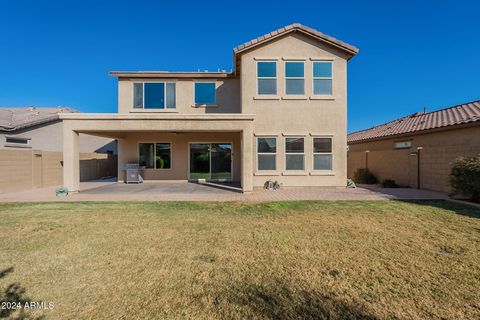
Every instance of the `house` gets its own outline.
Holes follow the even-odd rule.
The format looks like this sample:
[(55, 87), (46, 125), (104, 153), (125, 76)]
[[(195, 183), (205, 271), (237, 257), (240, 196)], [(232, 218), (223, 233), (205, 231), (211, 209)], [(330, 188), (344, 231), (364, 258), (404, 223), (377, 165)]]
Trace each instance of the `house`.
[[(43, 187), (62, 185), (63, 177), (63, 124), (59, 117), (60, 113), (79, 114), (76, 110), (64, 107), (42, 108), (30, 107), (24, 108), (0, 108), (0, 177), (0, 193), (14, 192)], [(117, 172), (116, 147), (116, 143), (113, 139), (86, 135), (82, 135), (79, 139), (79, 152), (80, 180), (85, 181), (107, 176), (115, 176)]]
[(238, 46), (233, 50), (234, 68), (232, 72), (111, 71), (110, 75), (118, 78), (118, 114), (63, 114), (64, 130), (64, 185), (71, 191), (79, 191), (79, 134), (88, 134), (118, 139), (118, 157), (119, 181), (123, 176), (122, 169), (126, 163), (137, 162), (142, 166), (145, 180), (195, 181), (199, 179), (240, 182), (243, 192), (250, 192), (255, 187), (263, 186), (266, 180), (277, 180), (285, 186), (346, 186), (346, 156), (347, 62), (358, 52), (357, 48), (306, 26), (295, 23)]
[[(64, 107), (52, 107), (48, 108), (28, 107), (22, 108), (0, 108), (0, 149), (33, 149), (45, 151), (61, 152), (63, 148), (63, 127), (62, 122), (59, 117), (59, 113), (79, 113), (75, 109)], [(87, 135), (81, 135), (80, 142), (80, 152), (86, 153), (90, 152), (107, 153), (116, 154), (116, 143), (111, 139)]]
[(444, 192), (451, 192), (448, 180), (452, 162), (459, 156), (471, 157), (480, 156), (480, 100), (462, 104), (431, 112), (418, 112), (372, 128), (348, 134), (348, 175), (351, 179), (357, 169), (367, 167), (380, 181), (384, 179), (394, 179), (398, 185)]

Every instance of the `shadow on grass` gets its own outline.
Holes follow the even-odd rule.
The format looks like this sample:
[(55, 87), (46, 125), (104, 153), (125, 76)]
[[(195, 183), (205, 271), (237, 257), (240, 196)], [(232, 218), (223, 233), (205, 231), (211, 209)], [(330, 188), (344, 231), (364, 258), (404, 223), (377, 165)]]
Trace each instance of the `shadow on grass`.
[(248, 284), (230, 288), (226, 295), (229, 310), (238, 310), (240, 314), (221, 314), (222, 318), (245, 318), (282, 320), (287, 319), (364, 319), (371, 320), (378, 319), (375, 315), (368, 313), (361, 304), (352, 304), (341, 299), (340, 297), (327, 294), (323, 292), (316, 292), (294, 287), (287, 284), (280, 280), (276, 280), (271, 284), (267, 286), (258, 284)]
[(428, 206), (454, 212), (456, 214), (476, 218), (480, 218), (480, 209), (476, 207), (453, 202), (445, 200), (396, 200), (399, 201), (415, 204), (417, 205)]
[[(22, 287), (20, 283), (14, 282), (4, 287), (0, 285), (0, 319), (8, 319), (22, 320), (31, 319), (38, 320), (45, 319), (43, 315), (38, 317), (33, 316), (27, 311), (23, 307), (27, 302), (33, 301), (26, 294), (26, 288)], [(0, 271), (0, 279), (5, 278), (6, 276), (14, 271), (14, 267), (10, 267)], [(22, 308), (16, 309), (17, 308), (12, 308), (11, 303), (15, 303), (16, 305), (21, 304)]]

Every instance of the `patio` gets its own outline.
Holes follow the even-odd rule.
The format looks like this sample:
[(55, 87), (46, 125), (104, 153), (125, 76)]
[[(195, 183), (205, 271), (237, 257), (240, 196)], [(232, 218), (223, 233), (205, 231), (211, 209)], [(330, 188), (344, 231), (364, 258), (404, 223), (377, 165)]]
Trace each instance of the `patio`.
[(80, 192), (71, 194), (64, 198), (56, 197), (54, 187), (38, 189), (15, 193), (0, 194), (0, 202), (61, 201), (245, 201), (254, 202), (300, 200), (386, 200), (390, 199), (413, 200), (446, 199), (448, 195), (444, 193), (406, 188), (399, 188), (391, 189), (368, 186), (361, 186), (354, 189), (339, 187), (284, 187), (279, 190), (268, 190), (257, 188), (250, 193), (241, 193), (239, 186), (232, 184), (205, 184), (182, 182), (147, 182), (140, 184), (125, 184), (110, 180), (100, 180), (98, 181), (84, 182), (80, 183)]

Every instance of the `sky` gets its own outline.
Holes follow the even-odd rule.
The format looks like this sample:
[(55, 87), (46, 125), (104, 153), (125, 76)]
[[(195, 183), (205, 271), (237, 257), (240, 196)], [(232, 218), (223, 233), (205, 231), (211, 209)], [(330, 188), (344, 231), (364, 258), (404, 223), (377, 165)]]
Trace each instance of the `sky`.
[(117, 88), (116, 79), (107, 75), (110, 70), (145, 70), (186, 71), (232, 69), (233, 47), (288, 24), (298, 22), (361, 48), (359, 54), (350, 60), (348, 67), (348, 132), (367, 128), (425, 109), (430, 111), (480, 99), (480, 2), (459, 0), (415, 1), (321, 1), (209, 1), (205, 2), (173, 1), (91, 1), (45, 1), (0, 0), (0, 107), (46, 106), (69, 106), (84, 112), (104, 113), (117, 111)]

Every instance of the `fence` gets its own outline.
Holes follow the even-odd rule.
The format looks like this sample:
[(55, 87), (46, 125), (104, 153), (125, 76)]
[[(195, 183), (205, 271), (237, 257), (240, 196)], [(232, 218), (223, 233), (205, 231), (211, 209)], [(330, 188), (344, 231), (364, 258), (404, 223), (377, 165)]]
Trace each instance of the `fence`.
[[(0, 150), (0, 193), (13, 192), (51, 186), (61, 186), (63, 183), (63, 153), (59, 152), (51, 152), (36, 150)], [(108, 154), (86, 153), (80, 153), (80, 180), (83, 181), (93, 180), (117, 175), (117, 156)]]

